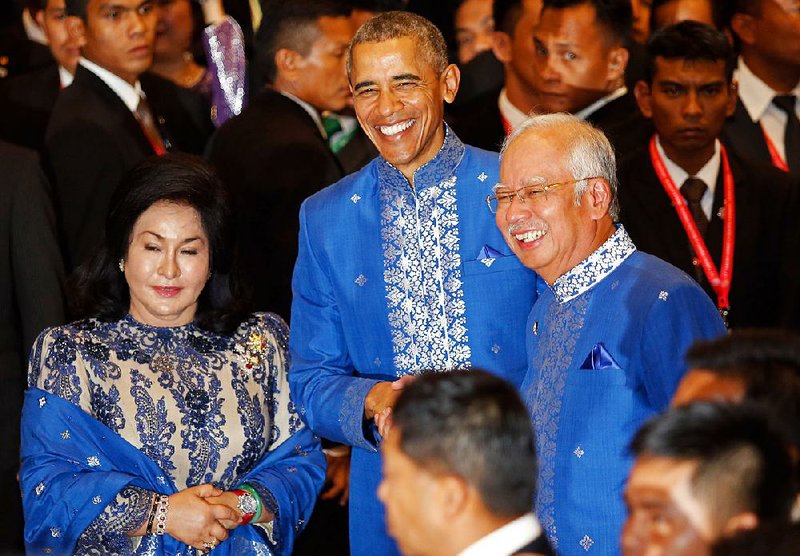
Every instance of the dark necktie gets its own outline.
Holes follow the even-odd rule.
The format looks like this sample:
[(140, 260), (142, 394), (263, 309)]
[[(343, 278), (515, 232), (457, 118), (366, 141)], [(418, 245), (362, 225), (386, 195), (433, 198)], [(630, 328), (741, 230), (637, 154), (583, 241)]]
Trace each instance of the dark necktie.
[(142, 127), (156, 153), (160, 155), (166, 152), (165, 144), (157, 127), (151, 110), (145, 98), (140, 98), (139, 102), (135, 111), (135, 115)]
[(709, 220), (702, 209), (701, 202), (703, 196), (707, 188), (706, 184), (701, 180), (695, 177), (690, 177), (685, 180), (680, 189), (682, 194), (687, 201), (689, 210), (697, 226), (699, 232), (704, 238), (708, 226)]
[(796, 97), (793, 95), (783, 95), (781, 96), (775, 96), (772, 101), (774, 105), (787, 114), (787, 121), (784, 138), (785, 156), (786, 163), (792, 172), (796, 172), (800, 171), (800, 125), (795, 108), (796, 104)]

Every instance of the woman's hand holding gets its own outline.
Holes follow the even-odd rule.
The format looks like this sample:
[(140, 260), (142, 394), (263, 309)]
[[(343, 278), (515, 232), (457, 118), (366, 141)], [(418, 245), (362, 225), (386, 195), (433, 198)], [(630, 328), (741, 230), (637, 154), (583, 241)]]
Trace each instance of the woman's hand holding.
[(203, 550), (208, 550), (228, 538), (228, 529), (222, 523), (233, 524), (233, 528), (240, 522), (240, 515), (237, 509), (224, 504), (211, 503), (224, 492), (208, 484), (204, 484), (183, 490), (169, 497), (169, 507), (166, 525), (166, 532), (174, 538), (191, 546)]
[(219, 520), (221, 525), (230, 530), (236, 528), (241, 522), (242, 517), (241, 513), (238, 509), (238, 496), (230, 491), (224, 491), (217, 495), (211, 496), (206, 498), (206, 503), (213, 505), (223, 505), (234, 509), (236, 516), (236, 520)]

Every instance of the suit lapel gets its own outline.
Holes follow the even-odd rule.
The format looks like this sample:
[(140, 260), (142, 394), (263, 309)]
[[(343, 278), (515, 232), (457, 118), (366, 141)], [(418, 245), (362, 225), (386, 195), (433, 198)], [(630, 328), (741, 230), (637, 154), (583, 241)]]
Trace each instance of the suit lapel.
[(726, 122), (722, 134), (723, 141), (742, 156), (761, 160), (771, 164), (772, 160), (760, 124), (753, 122), (743, 104), (739, 100), (734, 114)]
[(120, 122), (128, 133), (145, 152), (155, 154), (155, 151), (139, 123), (127, 106), (117, 94), (97, 76), (89, 70), (79, 64), (72, 84), (89, 89), (101, 98), (105, 105), (104, 109), (118, 115)]

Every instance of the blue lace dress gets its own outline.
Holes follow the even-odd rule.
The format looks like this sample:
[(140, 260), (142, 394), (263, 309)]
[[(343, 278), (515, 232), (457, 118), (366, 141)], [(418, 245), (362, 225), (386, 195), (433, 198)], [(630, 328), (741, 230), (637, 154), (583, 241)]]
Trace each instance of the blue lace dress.
[(37, 341), (31, 356), (23, 429), (21, 481), (26, 517), (26, 545), (30, 554), (190, 554), (194, 550), (166, 536), (127, 537), (126, 533), (137, 529), (147, 517), (152, 492), (170, 493), (203, 483), (212, 483), (227, 491), (247, 480), (259, 493), (276, 518), (266, 525), (239, 527), (228, 541), (222, 543), (214, 554), (289, 554), (293, 538), (309, 515), (324, 478), (324, 460), (317, 441), (303, 425), (290, 400), (286, 378), (288, 329), (279, 316), (256, 313), (240, 326), (232, 337), (222, 336), (191, 325), (162, 329), (140, 324), (129, 316), (115, 322), (86, 320), (44, 331)]

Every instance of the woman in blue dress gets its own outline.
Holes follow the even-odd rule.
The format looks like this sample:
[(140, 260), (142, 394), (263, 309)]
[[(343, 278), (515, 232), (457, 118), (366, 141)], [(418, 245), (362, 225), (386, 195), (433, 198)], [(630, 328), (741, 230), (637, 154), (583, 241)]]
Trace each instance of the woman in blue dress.
[(239, 298), (231, 262), (229, 206), (224, 188), (203, 162), (183, 155), (149, 158), (131, 172), (115, 194), (107, 220), (105, 241), (93, 259), (77, 273), (73, 303), (80, 314), (90, 318), (44, 331), (33, 346), (23, 415), (20, 477), (25, 515), (25, 540), (28, 554), (110, 554), (185, 555), (214, 550), (214, 554), (290, 554), (293, 541), (309, 515), (324, 479), (324, 458), (315, 437), (303, 425), (291, 402), (287, 380), (287, 325), (271, 313), (243, 315), (233, 310)]

